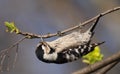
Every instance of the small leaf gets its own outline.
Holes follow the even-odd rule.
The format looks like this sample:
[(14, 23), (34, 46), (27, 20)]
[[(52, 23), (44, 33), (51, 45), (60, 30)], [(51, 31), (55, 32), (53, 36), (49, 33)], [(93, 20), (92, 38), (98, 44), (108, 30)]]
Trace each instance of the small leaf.
[(11, 33), (16, 32), (14, 33), (19, 33), (19, 29), (15, 26), (14, 22), (6, 22), (8, 21), (4, 22), (6, 27), (7, 27), (6, 31)]
[(84, 56), (83, 57), (83, 62), (89, 64), (93, 64), (97, 62), (102, 60), (103, 58), (103, 54), (100, 53), (100, 49), (99, 46), (96, 46), (93, 51)]

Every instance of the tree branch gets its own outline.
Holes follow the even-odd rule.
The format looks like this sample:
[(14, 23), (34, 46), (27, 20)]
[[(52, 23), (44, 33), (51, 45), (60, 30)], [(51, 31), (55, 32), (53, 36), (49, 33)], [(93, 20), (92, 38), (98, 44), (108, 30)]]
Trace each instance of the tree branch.
[(116, 65), (120, 62), (120, 61), (116, 61), (110, 64), (105, 67), (104, 67), (97, 72), (95, 73), (98, 74), (105, 74)]
[(90, 65), (80, 70), (73, 73), (74, 74), (89, 74), (98, 70), (99, 69), (104, 67), (116, 61), (120, 61), (120, 52), (117, 53), (109, 57), (108, 58), (96, 63), (92, 65)]
[(106, 15), (115, 11), (120, 10), (120, 7), (116, 7), (112, 9), (110, 9), (108, 10), (102, 13), (101, 13), (94, 17), (84, 22), (79, 24), (79, 25), (72, 27), (62, 31), (60, 31), (56, 33), (43, 35), (39, 35), (26, 32), (21, 32), (21, 30), (18, 34), (25, 36), (31, 36), (28, 38), (42, 38), (40, 37), (44, 38), (48, 38), (56, 36), (62, 35), (69, 32), (81, 27), (86, 25), (87, 24), (92, 22), (98, 18), (99, 17), (105, 16)]

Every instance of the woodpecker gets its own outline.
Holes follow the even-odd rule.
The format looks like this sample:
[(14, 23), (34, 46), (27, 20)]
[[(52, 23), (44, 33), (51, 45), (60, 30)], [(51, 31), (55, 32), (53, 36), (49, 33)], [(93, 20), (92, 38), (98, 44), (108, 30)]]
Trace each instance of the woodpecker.
[(35, 52), (38, 59), (44, 62), (48, 63), (52, 63), (61, 64), (71, 62), (77, 60), (83, 56), (94, 50), (95, 47), (100, 45), (104, 43), (105, 42), (93, 43), (91, 45), (91, 39), (94, 33), (94, 30), (100, 17), (98, 17), (95, 22), (87, 31), (83, 33), (79, 32), (74, 32), (67, 35), (61, 37), (57, 39), (50, 42), (47, 42), (43, 41), (38, 44)]
[(86, 44), (74, 47), (70, 47), (69, 49), (64, 50), (60, 52), (55, 52), (55, 49), (54, 49), (50, 47), (48, 47), (50, 46), (45, 44), (47, 43), (41, 42), (37, 48), (35, 52), (38, 59), (44, 62), (48, 63), (52, 63), (61, 64), (71, 62), (77, 60), (83, 56), (94, 50), (95, 47), (100, 45), (104, 43), (104, 42), (99, 43), (87, 44), (89, 43)]

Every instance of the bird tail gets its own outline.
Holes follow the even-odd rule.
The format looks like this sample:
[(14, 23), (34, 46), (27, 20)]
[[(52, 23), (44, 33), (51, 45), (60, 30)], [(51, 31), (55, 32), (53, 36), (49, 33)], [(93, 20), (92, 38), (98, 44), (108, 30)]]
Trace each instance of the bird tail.
[(98, 46), (104, 43), (106, 42), (104, 41), (102, 42), (90, 44), (94, 47)]

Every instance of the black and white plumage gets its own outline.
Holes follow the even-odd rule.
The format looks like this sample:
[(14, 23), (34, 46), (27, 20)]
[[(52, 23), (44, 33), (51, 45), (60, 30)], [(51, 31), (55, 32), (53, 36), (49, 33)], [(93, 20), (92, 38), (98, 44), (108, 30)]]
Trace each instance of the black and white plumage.
[(97, 23), (99, 19), (99, 17), (94, 24), (85, 32), (84, 33), (78, 32), (74, 32), (59, 38), (53, 41), (49, 42), (44, 42), (44, 41), (39, 43), (35, 52), (38, 59), (44, 62), (49, 63), (53, 63), (60, 64), (64, 63), (71, 62), (80, 58), (84, 55), (85, 55), (94, 50), (95, 47), (102, 44), (103, 43), (105, 42), (97, 43), (90, 44), (92, 36), (93, 36), (95, 27), (96, 27)]
[(40, 44), (37, 48), (36, 51), (36, 55), (38, 59), (44, 62), (48, 63), (52, 63), (61, 64), (71, 62), (79, 59), (84, 55), (85, 55), (94, 50), (95, 47), (104, 43), (104, 42), (99, 43), (87, 44), (82, 45), (74, 47), (72, 47), (68, 49), (64, 50), (60, 52), (56, 52), (55, 49), (49, 48), (48, 44), (47, 46), (46, 43), (43, 42), (41, 43)]

